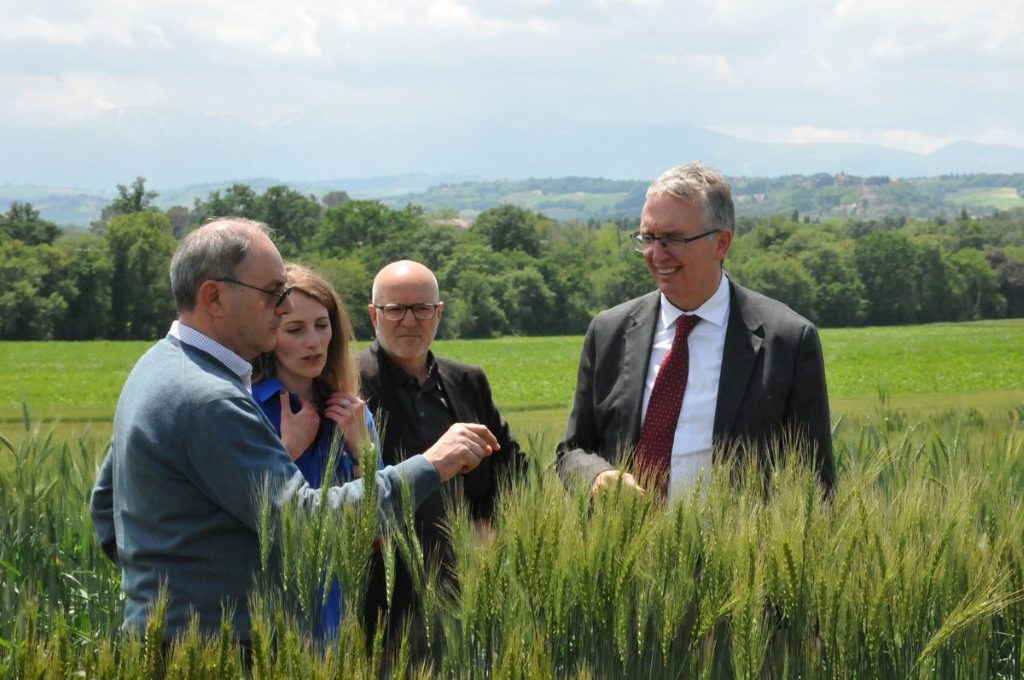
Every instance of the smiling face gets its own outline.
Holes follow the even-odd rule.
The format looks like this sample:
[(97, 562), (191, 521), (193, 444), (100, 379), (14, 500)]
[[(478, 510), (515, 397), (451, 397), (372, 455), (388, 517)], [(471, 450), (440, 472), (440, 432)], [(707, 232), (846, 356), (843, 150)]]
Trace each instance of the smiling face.
[[(721, 231), (688, 243), (682, 248), (669, 252), (660, 240), (654, 242), (643, 254), (649, 270), (655, 283), (672, 304), (683, 310), (691, 311), (696, 309), (714, 294), (721, 280), (723, 261), (731, 243), (732, 231)], [(658, 237), (669, 235), (681, 237), (692, 237), (709, 230), (703, 223), (701, 205), (679, 199), (669, 193), (650, 195), (642, 209), (640, 231)]]
[(313, 380), (321, 375), (327, 361), (332, 332), (328, 311), (324, 305), (308, 295), (297, 290), (291, 296), (294, 309), (283, 315), (281, 325), (277, 332), (277, 341), (274, 353), (275, 361), (275, 374), (289, 391), (304, 394), (308, 392)]

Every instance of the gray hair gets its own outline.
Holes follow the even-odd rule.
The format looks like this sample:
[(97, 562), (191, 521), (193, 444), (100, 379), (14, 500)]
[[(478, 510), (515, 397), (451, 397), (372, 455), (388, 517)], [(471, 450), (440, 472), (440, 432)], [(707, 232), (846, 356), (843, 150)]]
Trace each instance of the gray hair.
[(669, 194), (689, 203), (699, 204), (701, 208), (701, 215), (705, 228), (726, 231), (733, 231), (735, 227), (735, 211), (729, 183), (719, 171), (700, 162), (694, 162), (689, 164), (676, 166), (666, 171), (653, 181), (646, 192), (646, 198), (661, 194)]
[(170, 269), (171, 286), (178, 312), (190, 311), (195, 307), (199, 289), (204, 281), (233, 277), (237, 268), (249, 254), (252, 246), (261, 235), (269, 237), (270, 231), (266, 224), (243, 218), (229, 217), (212, 219), (184, 237), (172, 258)]

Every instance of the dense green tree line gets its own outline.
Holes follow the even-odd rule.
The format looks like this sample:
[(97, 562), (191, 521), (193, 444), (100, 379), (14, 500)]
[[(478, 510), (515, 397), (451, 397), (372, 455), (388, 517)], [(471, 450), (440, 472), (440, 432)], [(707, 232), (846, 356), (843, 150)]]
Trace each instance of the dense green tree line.
[[(334, 283), (349, 306), (358, 337), (367, 338), (372, 334), (365, 309), (375, 271), (400, 257), (420, 260), (437, 272), (447, 311), (440, 332), (447, 337), (489, 337), (504, 334), (580, 334), (596, 312), (652, 289), (642, 257), (633, 251), (627, 237), (636, 222), (556, 222), (524, 208), (505, 205), (482, 212), (470, 229), (459, 228), (446, 213), (428, 213), (414, 204), (395, 210), (376, 201), (352, 200), (343, 192), (332, 192), (321, 201), (280, 185), (259, 193), (242, 184), (212, 193), (189, 208), (156, 209), (141, 177), (130, 186), (118, 186), (118, 195), (86, 234), (64, 235), (28, 203), (15, 203), (0, 218), (0, 339), (151, 339), (163, 333), (174, 315), (166, 269), (178, 239), (211, 217), (237, 214), (270, 224), (284, 257), (318, 267)], [(884, 325), (1024, 316), (1024, 210), (1018, 209), (983, 218), (912, 220), (890, 218), (868, 222), (844, 218), (813, 224), (794, 214), (769, 218), (742, 217), (726, 266), (734, 280), (782, 300), (822, 326)]]

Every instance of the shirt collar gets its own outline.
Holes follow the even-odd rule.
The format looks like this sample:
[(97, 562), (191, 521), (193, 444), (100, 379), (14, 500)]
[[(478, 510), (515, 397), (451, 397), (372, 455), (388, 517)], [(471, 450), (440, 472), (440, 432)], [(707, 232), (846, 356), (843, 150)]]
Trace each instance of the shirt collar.
[(285, 389), (282, 383), (275, 377), (271, 375), (264, 378), (252, 386), (252, 393), (257, 402), (261, 403), (265, 403), (272, 397), (278, 395), (281, 391)]
[(660, 321), (662, 329), (671, 327), (679, 316), (686, 314), (693, 314), (706, 321), (721, 327), (726, 324), (729, 311), (729, 280), (723, 271), (718, 288), (712, 296), (693, 312), (685, 312), (671, 303), (665, 295), (661, 292)]
[[(399, 384), (406, 384), (415, 385), (418, 390), (420, 386), (419, 381), (415, 376), (408, 373), (392, 359), (388, 353), (381, 346), (378, 351), (383, 356), (394, 381)], [(429, 384), (436, 374), (438, 370), (435, 358), (431, 350), (428, 350), (426, 362), (427, 366), (427, 380), (425, 384)]]
[(233, 351), (197, 330), (196, 330), (175, 319), (171, 326), (169, 334), (183, 343), (196, 348), (209, 354), (222, 363), (239, 378), (247, 390), (251, 391), (252, 366), (249, 361), (243, 358)]

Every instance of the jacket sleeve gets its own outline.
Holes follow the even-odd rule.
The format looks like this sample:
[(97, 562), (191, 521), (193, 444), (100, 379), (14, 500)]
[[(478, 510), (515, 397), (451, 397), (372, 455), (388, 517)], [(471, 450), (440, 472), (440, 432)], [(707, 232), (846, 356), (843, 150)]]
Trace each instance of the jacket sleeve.
[(818, 333), (813, 325), (807, 324), (802, 333), (797, 353), (793, 383), (786, 409), (786, 420), (796, 426), (807, 438), (812, 449), (813, 465), (826, 492), (831, 495), (835, 482), (835, 469), (829, 405), (823, 357)]
[(577, 382), (572, 409), (570, 413), (566, 434), (558, 445), (556, 453), (556, 468), (565, 485), (586, 484), (588, 489), (600, 473), (616, 468), (596, 451), (601, 451), (595, 408), (594, 389), (594, 375), (596, 359), (595, 319), (590, 325), (586, 334), (579, 364)]

